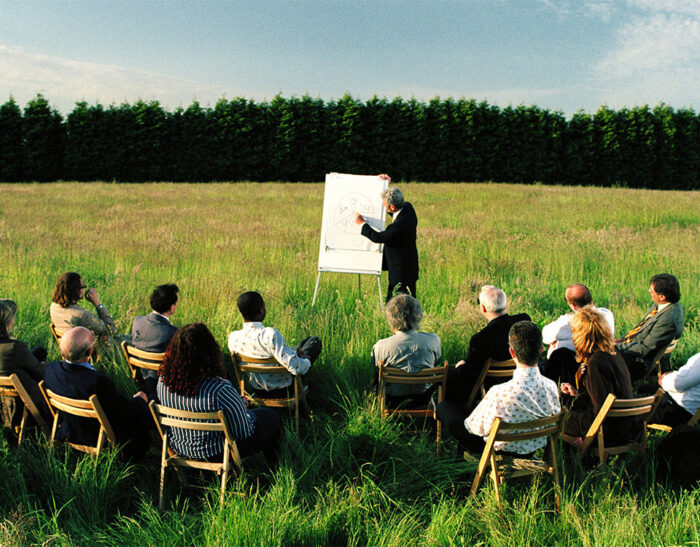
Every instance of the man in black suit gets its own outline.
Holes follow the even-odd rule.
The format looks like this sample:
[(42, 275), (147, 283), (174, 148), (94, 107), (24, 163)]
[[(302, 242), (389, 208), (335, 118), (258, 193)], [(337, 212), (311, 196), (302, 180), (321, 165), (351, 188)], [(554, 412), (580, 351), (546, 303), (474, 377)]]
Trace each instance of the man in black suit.
[[(382, 232), (375, 231), (358, 212), (355, 216), (355, 223), (362, 225), (361, 234), (374, 242), (384, 244), (383, 260), (382, 269), (388, 271), (389, 281), (386, 302), (390, 300), (395, 292), (408, 294), (416, 298), (416, 283), (419, 275), (418, 256), (416, 244), (416, 236), (417, 218), (414, 208), (409, 202), (405, 202), (401, 191), (396, 187), (389, 186), (381, 195), (384, 207), (393, 217), (392, 223)], [(390, 182), (391, 178), (385, 174), (379, 177)]]
[[(113, 382), (102, 372), (95, 371), (89, 361), (94, 348), (95, 336), (90, 330), (84, 327), (75, 327), (63, 335), (60, 342), (60, 351), (64, 360), (49, 363), (46, 368), (44, 381), (47, 388), (59, 395), (76, 399), (87, 399), (96, 393), (100, 403), (106, 414), (115, 433), (118, 442), (124, 445), (122, 453), (126, 458), (136, 460), (142, 457), (148, 448), (149, 438), (149, 430), (153, 424), (153, 420), (148, 409), (146, 395), (142, 390), (135, 394), (132, 399), (127, 399), (118, 392)], [(95, 419), (78, 417), (62, 413), (56, 438), (79, 444), (95, 445), (99, 431), (99, 425)]]
[[(454, 368), (449, 368), (446, 386), (445, 401), (436, 407), (438, 418), (449, 428), (454, 427), (461, 432), (464, 428), (464, 422), (470, 410), (464, 407), (468, 397), (488, 359), (503, 361), (510, 359), (508, 335), (512, 325), (519, 321), (530, 321), (530, 315), (523, 313), (512, 316), (507, 313), (507, 298), (505, 292), (493, 285), (484, 285), (479, 296), (479, 308), (482, 315), (488, 322), (486, 326), (471, 337), (466, 358), (458, 362)], [(495, 381), (485, 386), (487, 389), (496, 383), (501, 383), (509, 379), (505, 378), (499, 382)]]
[[(178, 329), (170, 323), (170, 318), (175, 312), (179, 301), (178, 296), (179, 288), (174, 284), (164, 284), (156, 287), (150, 297), (150, 303), (153, 311), (145, 316), (138, 316), (134, 319), (132, 327), (132, 342), (133, 346), (144, 351), (156, 353), (161, 353), (165, 351), (169, 343)], [(143, 374), (144, 390), (150, 394), (155, 393), (157, 375), (155, 371), (142, 369), (139, 371)]]

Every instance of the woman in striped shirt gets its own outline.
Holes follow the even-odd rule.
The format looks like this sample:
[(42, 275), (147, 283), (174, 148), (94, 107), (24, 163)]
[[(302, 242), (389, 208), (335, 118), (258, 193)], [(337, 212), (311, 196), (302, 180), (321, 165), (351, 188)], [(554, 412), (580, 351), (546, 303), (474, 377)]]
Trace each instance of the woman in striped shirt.
[[(248, 410), (245, 403), (231, 382), (224, 378), (220, 347), (207, 327), (201, 322), (180, 327), (168, 346), (165, 358), (159, 372), (160, 376), (157, 387), (158, 397), (163, 405), (182, 410), (197, 412), (214, 412), (220, 410), (224, 412), (231, 432), (235, 439), (242, 457), (262, 450), (269, 458), (274, 458), (281, 430), (279, 414), (268, 408), (259, 408)], [(223, 453), (224, 435), (220, 432), (196, 431), (172, 428), (170, 434), (172, 446), (177, 453), (186, 457), (204, 459), (214, 459)]]

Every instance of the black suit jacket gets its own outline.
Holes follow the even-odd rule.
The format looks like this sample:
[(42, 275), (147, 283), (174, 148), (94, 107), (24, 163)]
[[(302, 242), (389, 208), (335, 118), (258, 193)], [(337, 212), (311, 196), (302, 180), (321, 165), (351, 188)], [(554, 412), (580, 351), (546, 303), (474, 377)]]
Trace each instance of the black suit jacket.
[[(476, 333), (471, 337), (467, 354), (464, 365), (454, 369), (449, 369), (446, 398), (457, 403), (464, 403), (488, 359), (503, 361), (510, 359), (508, 336), (511, 326), (518, 321), (530, 321), (530, 316), (524, 313), (511, 316), (506, 313), (493, 319), (480, 331)], [(494, 384), (499, 382), (492, 382), (487, 388)]]
[[(119, 393), (114, 384), (104, 373), (89, 369), (83, 366), (63, 361), (48, 363), (44, 379), (46, 388), (60, 395), (76, 399), (88, 399), (91, 395), (96, 394), (113, 428), (118, 441), (122, 443), (132, 440), (131, 452), (147, 447), (150, 423), (148, 419), (148, 408), (146, 402), (139, 398), (126, 398)], [(99, 433), (99, 425), (96, 420), (69, 415), (61, 413), (57, 438), (80, 444), (95, 444)]]
[(162, 316), (154, 312), (152, 312), (145, 316), (138, 316), (134, 319), (132, 327), (132, 344), (137, 348), (147, 352), (161, 353), (165, 351), (169, 343), (178, 329)]
[(396, 219), (382, 232), (378, 232), (366, 223), (362, 226), (361, 234), (374, 242), (384, 244), (383, 259), (383, 269), (388, 271), (389, 277), (389, 284), (406, 283), (413, 283), (417, 280), (419, 275), (418, 256), (416, 242), (417, 217), (413, 206), (405, 201)]

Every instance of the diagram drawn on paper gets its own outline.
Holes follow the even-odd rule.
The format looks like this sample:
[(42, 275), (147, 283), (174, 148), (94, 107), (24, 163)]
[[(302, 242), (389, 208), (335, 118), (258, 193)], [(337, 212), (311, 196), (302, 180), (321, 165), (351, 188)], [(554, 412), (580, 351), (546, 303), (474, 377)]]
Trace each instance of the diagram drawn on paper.
[(355, 214), (360, 213), (364, 218), (372, 218), (376, 213), (368, 197), (356, 192), (343, 195), (338, 201), (333, 212), (333, 222), (336, 229), (345, 233), (354, 235), (358, 234), (359, 230), (358, 226), (355, 222)]

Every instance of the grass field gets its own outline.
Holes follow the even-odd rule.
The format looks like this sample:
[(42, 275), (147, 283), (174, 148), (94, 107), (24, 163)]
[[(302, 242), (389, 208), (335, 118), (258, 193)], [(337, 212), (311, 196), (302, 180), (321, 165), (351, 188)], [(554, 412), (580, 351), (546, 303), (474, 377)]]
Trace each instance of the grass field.
[[(324, 350), (309, 376), (311, 414), (303, 423), (301, 440), (287, 430), (280, 463), (273, 472), (254, 459), (241, 480), (233, 483), (222, 507), (213, 486), (209, 496), (180, 496), (176, 477), (169, 478), (173, 513), (157, 514), (158, 451), (138, 466), (125, 466), (108, 454), (97, 463), (59, 449), (50, 455), (43, 446), (27, 446), (18, 451), (0, 439), (0, 544), (356, 544), (361, 545), (700, 544), (700, 493), (672, 493), (654, 483), (653, 463), (632, 454), (598, 470), (584, 469), (566, 460), (562, 514), (554, 513), (550, 483), (521, 481), (505, 489), (505, 511), (498, 512), (490, 485), (475, 498), (466, 498), (475, 461), (459, 461), (453, 442), (446, 442), (441, 458), (435, 455), (432, 432), (417, 434), (400, 421), (380, 421), (370, 385), (375, 373), (368, 361), (373, 342), (391, 334), (378, 306), (376, 282), (368, 277), (358, 299), (356, 275), (324, 274), (317, 306), (311, 307), (316, 272), (323, 194), (322, 184), (69, 184), (0, 186), (0, 296), (13, 298), (20, 306), (14, 335), (32, 345), (42, 344), (58, 357), (48, 329), (50, 293), (60, 272), (73, 270), (98, 291), (123, 333), (129, 330), (133, 316), (148, 312), (148, 294), (157, 283), (176, 282), (182, 291), (174, 324), (205, 321), (224, 348), (227, 334), (242, 324), (234, 302), (242, 290), (259, 290), (267, 302), (267, 324), (276, 326), (292, 344), (311, 333), (323, 338)], [(507, 291), (511, 312), (527, 312), (541, 326), (565, 312), (564, 287), (575, 281), (590, 286), (596, 303), (614, 311), (618, 334), (634, 326), (651, 303), (647, 291), (652, 274), (669, 271), (680, 279), (686, 330), (671, 359), (676, 368), (700, 349), (698, 306), (700, 299), (700, 193), (494, 184), (403, 184), (401, 189), (418, 211), (421, 275), (417, 292), (426, 312), (422, 328), (441, 336), (444, 357), (453, 363), (464, 356), (470, 336), (484, 325), (475, 305), (480, 286), (491, 282)], [(107, 370), (124, 393), (135, 391), (126, 370), (107, 362)]]

